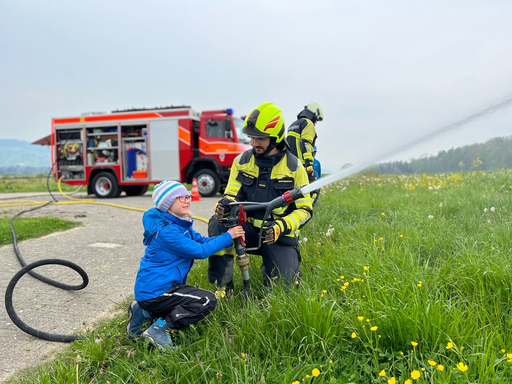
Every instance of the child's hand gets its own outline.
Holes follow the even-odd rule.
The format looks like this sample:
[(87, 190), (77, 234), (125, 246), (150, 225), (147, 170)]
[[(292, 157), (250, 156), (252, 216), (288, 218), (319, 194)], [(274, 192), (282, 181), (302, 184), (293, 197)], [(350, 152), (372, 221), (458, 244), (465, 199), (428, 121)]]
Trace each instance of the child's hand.
[(244, 237), (245, 232), (241, 226), (238, 226), (231, 228), (227, 231), (231, 234), (233, 240), (237, 238), (242, 237), (245, 239), (245, 235)]

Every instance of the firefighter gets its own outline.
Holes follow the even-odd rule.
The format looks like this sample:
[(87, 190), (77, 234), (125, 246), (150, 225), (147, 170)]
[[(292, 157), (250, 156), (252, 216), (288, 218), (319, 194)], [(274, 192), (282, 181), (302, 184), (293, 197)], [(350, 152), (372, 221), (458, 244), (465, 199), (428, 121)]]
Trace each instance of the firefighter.
[(315, 126), (319, 121), (323, 121), (323, 113), (322, 109), (318, 103), (312, 101), (304, 107), (304, 108), (298, 115), (296, 121), (292, 123), (288, 129), (286, 141), (292, 153), (299, 158), (306, 169), (310, 183), (316, 180), (315, 173), (313, 167), (313, 154), (317, 135)]
[[(215, 214), (209, 221), (209, 236), (215, 236), (226, 231), (225, 222), (229, 216), (230, 202), (237, 201), (268, 202), (290, 190), (308, 184), (308, 175), (298, 159), (286, 148), (284, 137), (285, 131), (284, 118), (281, 110), (274, 103), (264, 103), (252, 110), (244, 121), (243, 133), (251, 139), (251, 149), (239, 155), (233, 162), (228, 183), (222, 199), (216, 205)], [(306, 196), (285, 207), (275, 209), (272, 214), (272, 220), (264, 223), (262, 248), (253, 252), (262, 255), (262, 271), (264, 282), (267, 286), (282, 279), (287, 284), (297, 284), (301, 274), (300, 266), (301, 258), (298, 246), (298, 231), (312, 218), (312, 200), (308, 192)], [(209, 259), (208, 281), (217, 286), (216, 297), (224, 297), (226, 292), (233, 289), (234, 248), (230, 246)], [(250, 211), (248, 215), (248, 222), (243, 225), (247, 247), (257, 247), (264, 211)]]

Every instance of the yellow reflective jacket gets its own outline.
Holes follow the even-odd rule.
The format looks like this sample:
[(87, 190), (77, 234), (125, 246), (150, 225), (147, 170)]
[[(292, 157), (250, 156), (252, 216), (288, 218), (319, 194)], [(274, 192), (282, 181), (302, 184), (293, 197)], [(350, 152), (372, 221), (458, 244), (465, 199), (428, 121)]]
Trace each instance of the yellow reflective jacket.
[(304, 118), (300, 118), (292, 124), (288, 128), (286, 141), (292, 153), (297, 156), (303, 165), (307, 168), (313, 165), (314, 158), (313, 157), (314, 148), (317, 137), (315, 126), (311, 120)]
[[(297, 157), (292, 154), (287, 150), (282, 150), (277, 154), (270, 156), (255, 155), (252, 149), (237, 156), (233, 162), (228, 183), (223, 197), (238, 201), (268, 202), (297, 187), (309, 184), (307, 173)], [(284, 219), (286, 226), (284, 233), (288, 236), (294, 236), (311, 219), (313, 209), (311, 195), (307, 193), (305, 197), (297, 200), (288, 206), (277, 208), (272, 211), (273, 219), (280, 218)], [(250, 211), (247, 219), (256, 227), (261, 227), (264, 211)]]

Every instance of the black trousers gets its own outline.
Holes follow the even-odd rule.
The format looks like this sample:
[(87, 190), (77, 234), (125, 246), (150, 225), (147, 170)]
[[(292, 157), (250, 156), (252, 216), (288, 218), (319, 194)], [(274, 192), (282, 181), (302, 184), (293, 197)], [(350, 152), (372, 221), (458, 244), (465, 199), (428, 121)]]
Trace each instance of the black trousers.
[(211, 292), (190, 286), (181, 284), (176, 284), (170, 289), (159, 297), (144, 301), (138, 301), (139, 306), (150, 313), (153, 318), (163, 318), (166, 322), (168, 327), (172, 329), (179, 329), (194, 324), (198, 322), (212, 311), (217, 306), (217, 300), (214, 294)]
[[(294, 285), (301, 275), (300, 265), (301, 259), (300, 252), (298, 248), (298, 239), (281, 236), (276, 243), (270, 244), (262, 244), (260, 249), (256, 251), (251, 251), (250, 254), (257, 254), (262, 256), (262, 261), (261, 270), (265, 284), (270, 286), (272, 281), (278, 282), (282, 280), (289, 285)], [(233, 280), (234, 256), (233, 254), (226, 253), (221, 255), (214, 255), (208, 258), (208, 278), (209, 282), (218, 286), (222, 286), (230, 284)], [(245, 237), (246, 247), (250, 248), (258, 246), (259, 230), (249, 223), (245, 223), (243, 227), (245, 231)], [(208, 236), (216, 236), (227, 231), (227, 229), (223, 223), (219, 223), (213, 216), (209, 221), (208, 230)]]

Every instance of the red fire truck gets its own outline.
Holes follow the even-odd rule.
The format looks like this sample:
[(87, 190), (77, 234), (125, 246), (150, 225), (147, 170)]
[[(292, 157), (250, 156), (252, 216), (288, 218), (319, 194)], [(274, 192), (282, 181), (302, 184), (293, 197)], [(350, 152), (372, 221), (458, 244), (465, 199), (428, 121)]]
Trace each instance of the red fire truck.
[(111, 113), (91, 113), (76, 117), (52, 119), (52, 131), (51, 138), (53, 171), (57, 180), (62, 177), (62, 182), (72, 185), (86, 185), (90, 194), (94, 193), (98, 198), (110, 198), (119, 196), (123, 190), (128, 195), (140, 195), (146, 193), (149, 184), (154, 184), (166, 179), (189, 183), (196, 177), (200, 194), (205, 197), (214, 195), (226, 186), (231, 165), (236, 156), (250, 147), (250, 141), (242, 132), (243, 120), (233, 116), (232, 109), (205, 111), (196, 114), (191, 107), (186, 106), (176, 107), (172, 106), (163, 108), (118, 110)]

